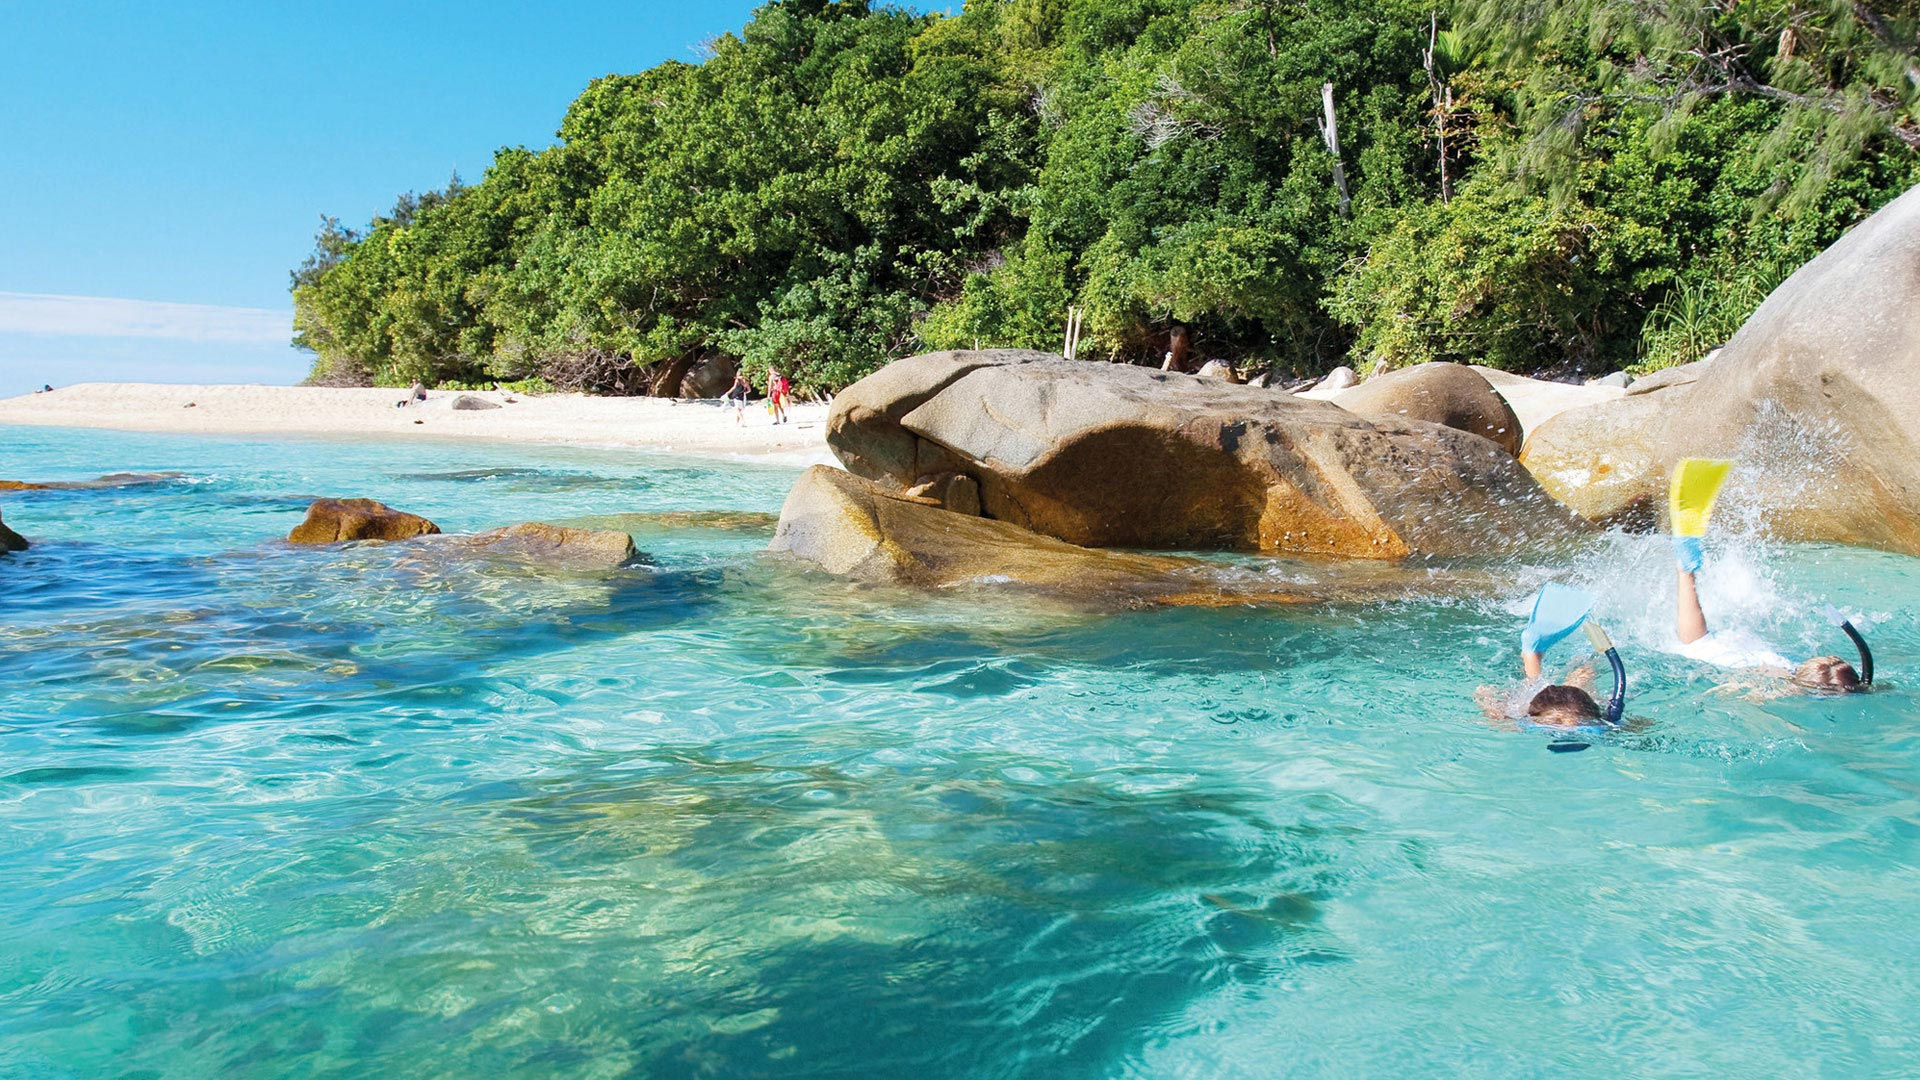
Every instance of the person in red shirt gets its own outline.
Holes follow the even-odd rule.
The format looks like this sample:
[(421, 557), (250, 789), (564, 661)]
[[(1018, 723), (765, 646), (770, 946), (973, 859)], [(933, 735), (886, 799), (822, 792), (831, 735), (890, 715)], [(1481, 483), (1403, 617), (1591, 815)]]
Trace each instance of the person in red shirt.
[(770, 368), (768, 374), (768, 387), (769, 401), (774, 417), (774, 423), (778, 424), (787, 422), (790, 390), (790, 381), (776, 369)]

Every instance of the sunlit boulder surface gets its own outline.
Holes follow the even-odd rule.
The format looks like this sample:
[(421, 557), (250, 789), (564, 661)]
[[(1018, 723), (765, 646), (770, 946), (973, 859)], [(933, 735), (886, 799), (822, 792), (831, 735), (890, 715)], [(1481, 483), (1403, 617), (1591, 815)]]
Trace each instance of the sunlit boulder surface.
[(1735, 478), (1770, 530), (1781, 539), (1836, 541), (1920, 555), (1920, 187), (1884, 207), (1782, 283), (1715, 357), (1671, 375), (1641, 381), (1616, 402), (1562, 412), (1530, 436), (1522, 460), (1550, 492), (1591, 520), (1654, 523), (1672, 464), (1685, 457), (1736, 457), (1744, 467)]

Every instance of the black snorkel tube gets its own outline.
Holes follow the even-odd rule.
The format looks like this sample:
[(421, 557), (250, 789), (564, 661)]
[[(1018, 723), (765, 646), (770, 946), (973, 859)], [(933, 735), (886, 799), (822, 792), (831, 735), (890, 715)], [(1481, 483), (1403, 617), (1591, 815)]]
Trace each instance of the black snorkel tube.
[(1595, 651), (1604, 654), (1612, 669), (1614, 684), (1604, 715), (1604, 721), (1610, 727), (1621, 727), (1626, 698), (1626, 678), (1622, 659), (1606, 632), (1589, 618), (1583, 625), (1586, 634)]
[(1865, 639), (1849, 620), (1843, 618), (1839, 622), (1839, 627), (1851, 640), (1857, 649), (1861, 663), (1858, 673), (1862, 689), (1871, 687), (1874, 677), (1874, 667), (1872, 653)]

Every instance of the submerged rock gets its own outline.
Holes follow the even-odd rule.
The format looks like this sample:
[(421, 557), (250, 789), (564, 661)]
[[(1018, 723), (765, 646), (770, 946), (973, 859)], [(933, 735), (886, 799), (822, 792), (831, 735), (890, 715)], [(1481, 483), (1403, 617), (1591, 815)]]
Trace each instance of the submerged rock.
[(592, 515), (566, 519), (557, 523), (571, 528), (614, 530), (629, 534), (656, 535), (697, 532), (770, 536), (778, 521), (777, 514), (747, 511), (657, 511), (636, 513)]
[(1247, 575), (1235, 579), (1198, 560), (1098, 550), (1074, 545), (1003, 522), (948, 511), (932, 499), (908, 495), (833, 467), (812, 466), (788, 494), (770, 550), (833, 574), (870, 582), (941, 588), (969, 585), (1025, 587), (1064, 597), (1112, 602), (1181, 605), (1306, 602), (1320, 597), (1289, 584)]
[(639, 561), (641, 557), (629, 534), (615, 530), (574, 528), (533, 521), (464, 537), (452, 538), (470, 548), (524, 559), (544, 565), (567, 569), (616, 569)]
[(1670, 468), (1683, 457), (1729, 457), (1743, 463), (1732, 488), (1781, 539), (1854, 543), (1920, 555), (1920, 187), (1890, 203), (1786, 279), (1713, 359), (1640, 380), (1617, 402), (1564, 412), (1532, 434), (1523, 459), (1549, 492), (1592, 520), (1653, 524), (1661, 512)]
[(1078, 545), (1320, 554), (1370, 558), (1490, 554), (1565, 534), (1579, 525), (1498, 447), (1479, 437), (1434, 424), (1391, 417), (1364, 419), (1329, 404), (1140, 367), (1070, 361), (1044, 354), (990, 351), (934, 354), (897, 361), (842, 393), (828, 419), (828, 442), (853, 473), (904, 489), (931, 475), (956, 472), (976, 479), (985, 515)]
[(1522, 447), (1521, 425), (1513, 409), (1484, 376), (1465, 365), (1438, 362), (1426, 363), (1378, 376), (1332, 397), (1333, 403), (1358, 415), (1370, 417), (1400, 416), (1439, 424), (1486, 438), (1517, 459)]
[(0, 521), (0, 553), (23, 551), (29, 548), (29, 542), (23, 537), (5, 525), (4, 521)]
[(439, 527), (423, 517), (391, 509), (376, 501), (362, 498), (346, 499), (317, 499), (309, 506), (306, 519), (292, 530), (288, 538), (292, 543), (317, 544), (364, 540), (392, 541), (439, 533)]
[(169, 482), (181, 478), (184, 474), (177, 472), (157, 472), (153, 473), (116, 473), (104, 475), (93, 480), (34, 482), (11, 480), (0, 480), (0, 491), (49, 490), (102, 490)]

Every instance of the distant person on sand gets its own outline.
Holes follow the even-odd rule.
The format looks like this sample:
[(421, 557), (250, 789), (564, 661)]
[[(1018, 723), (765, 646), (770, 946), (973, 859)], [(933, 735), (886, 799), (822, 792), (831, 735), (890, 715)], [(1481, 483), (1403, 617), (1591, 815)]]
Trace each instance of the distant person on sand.
[(38, 392), (43, 393), (52, 392), (53, 388), (50, 384), (47, 384)]
[(409, 389), (407, 397), (398, 402), (396, 407), (406, 407), (415, 402), (425, 402), (427, 398), (427, 392), (422, 381), (416, 380)]
[(1720, 667), (1748, 669), (1773, 678), (1783, 679), (1796, 688), (1818, 692), (1841, 693), (1859, 692), (1867, 688), (1854, 666), (1836, 655), (1819, 656), (1797, 665), (1753, 635), (1739, 630), (1709, 631), (1698, 594), (1696, 576), (1704, 562), (1704, 548), (1700, 537), (1675, 535), (1673, 542), (1677, 563), (1676, 634), (1683, 647), (1681, 653), (1689, 658)]
[(773, 414), (775, 424), (785, 423), (788, 419), (789, 398), (791, 387), (787, 378), (776, 369), (769, 368), (768, 377), (768, 389), (770, 408)]
[(751, 387), (744, 373), (737, 371), (732, 385), (722, 398), (731, 405), (737, 426), (743, 425), (745, 408), (751, 392)]

